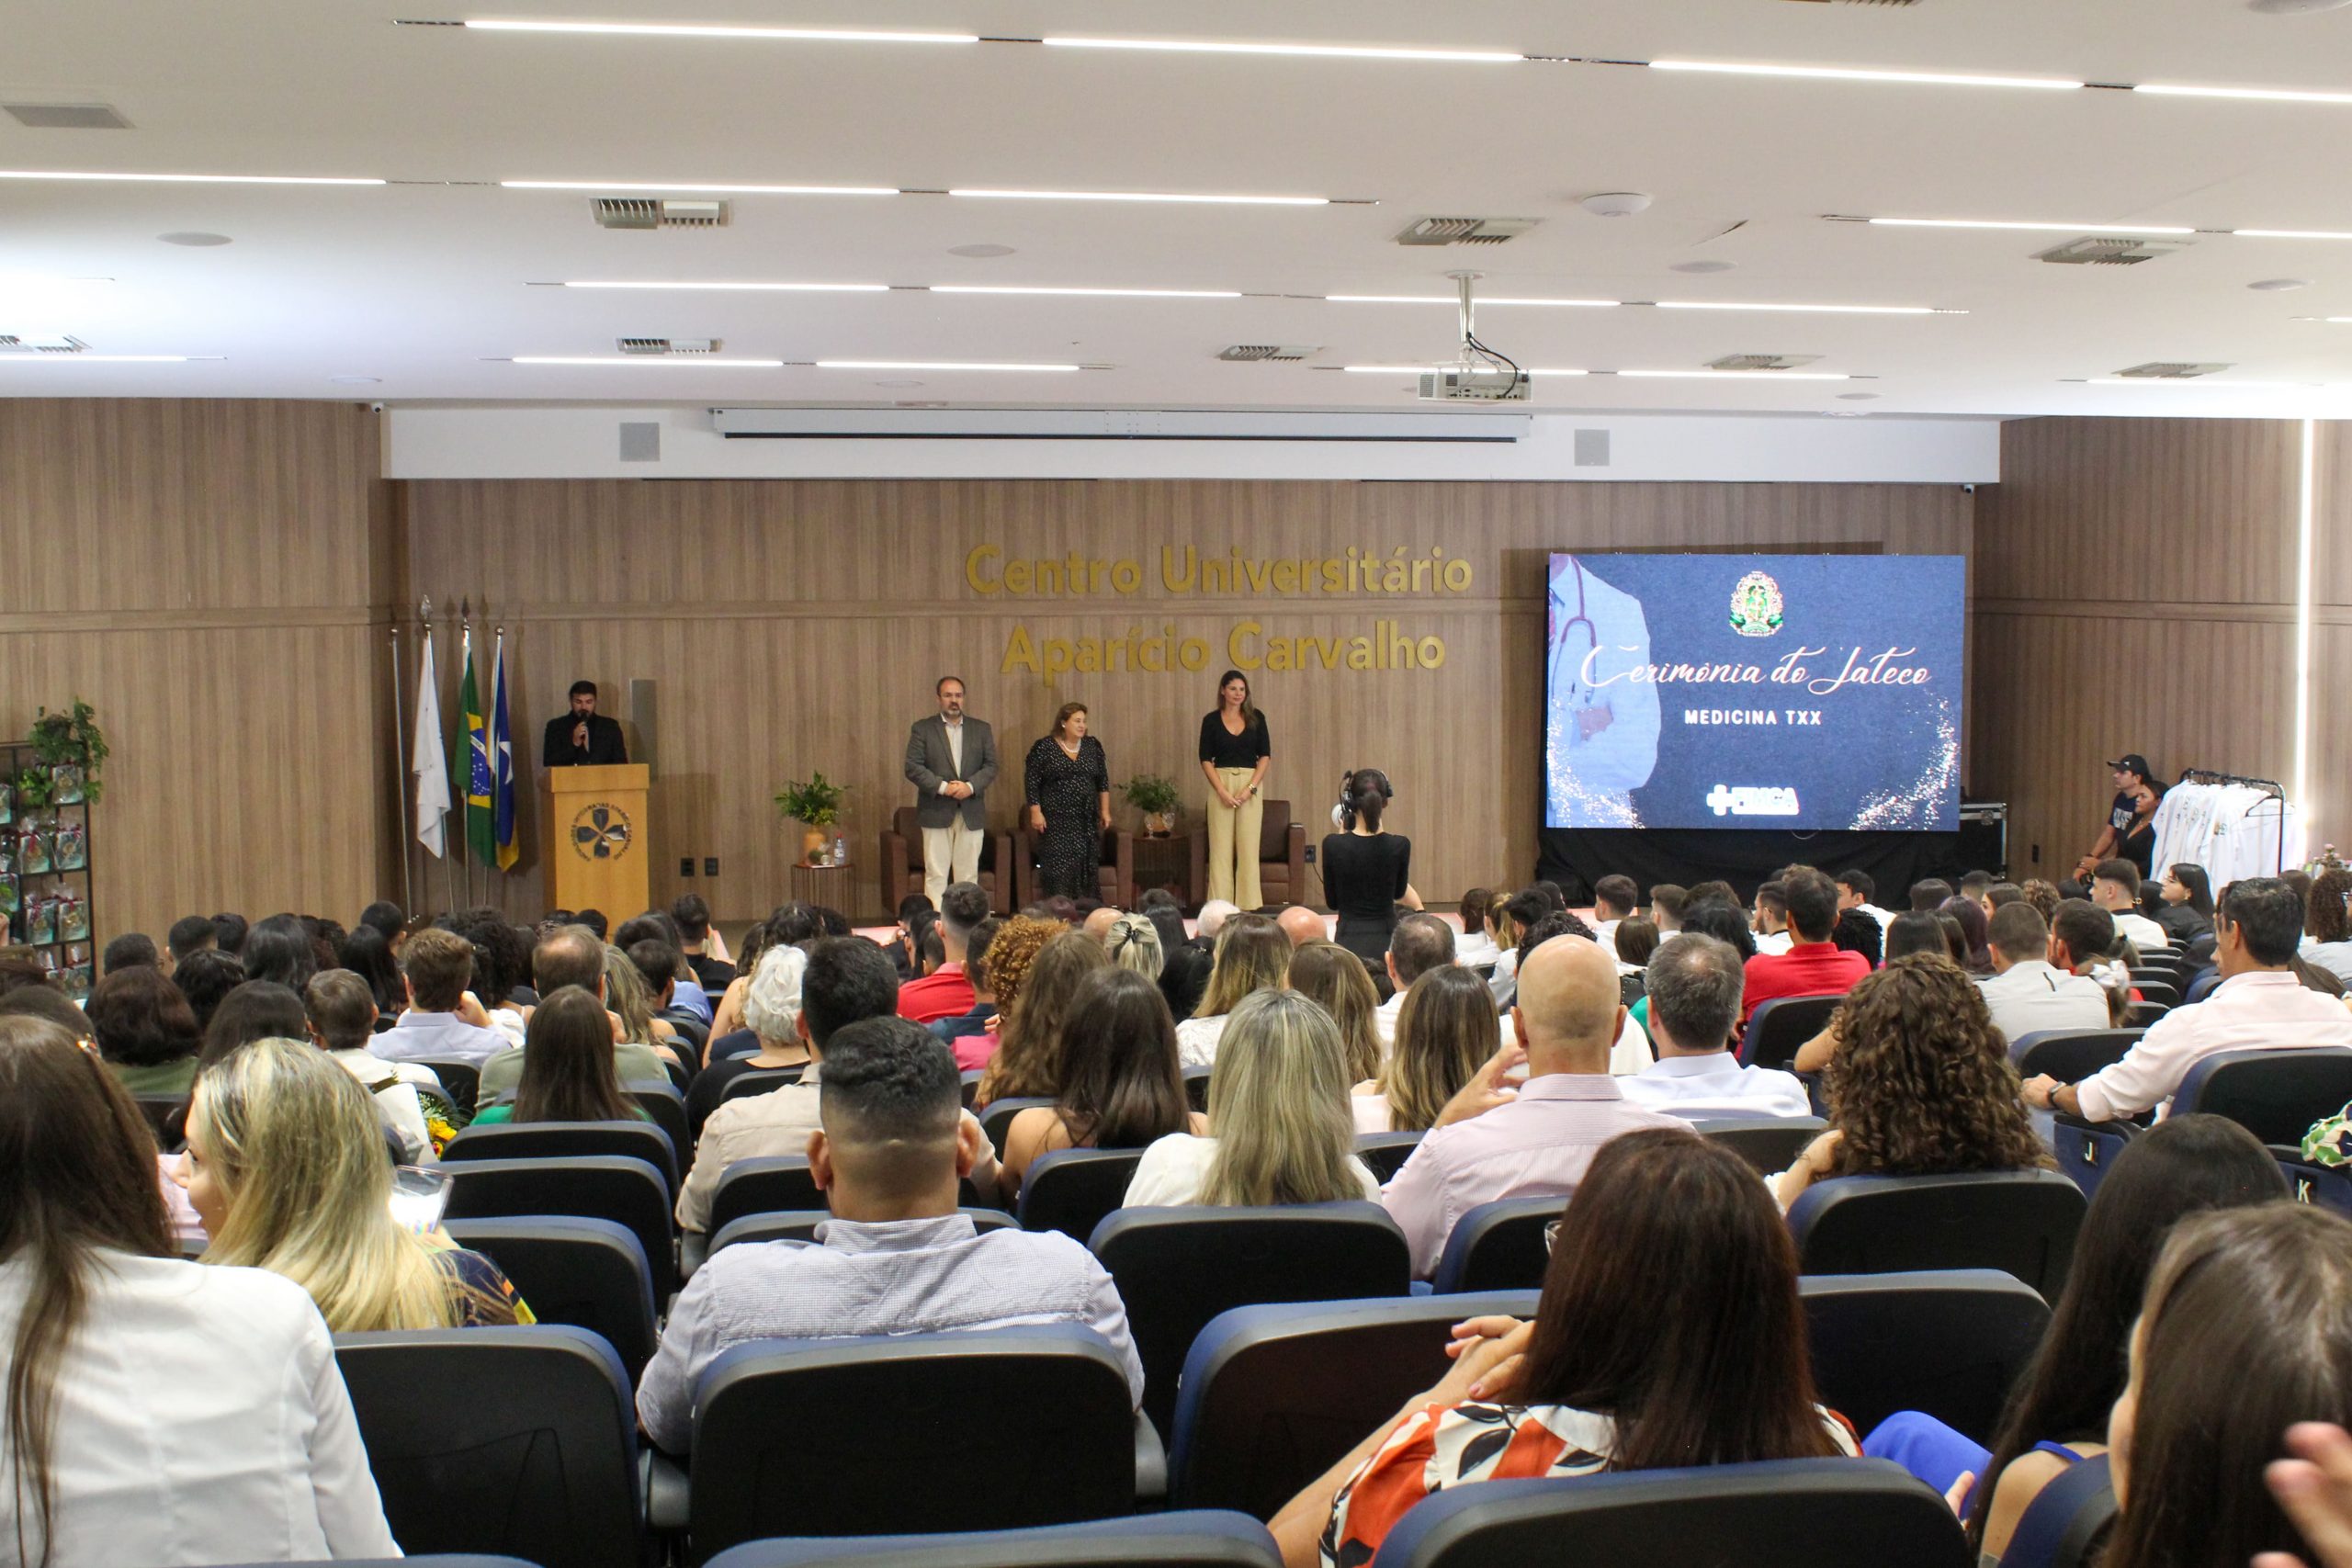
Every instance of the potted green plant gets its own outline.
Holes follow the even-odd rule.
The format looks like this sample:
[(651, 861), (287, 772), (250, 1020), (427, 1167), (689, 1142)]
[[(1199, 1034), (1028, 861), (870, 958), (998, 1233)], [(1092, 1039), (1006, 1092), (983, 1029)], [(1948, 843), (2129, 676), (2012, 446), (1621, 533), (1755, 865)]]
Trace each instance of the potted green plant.
[(13, 782), (16, 802), (25, 807), (37, 809), (51, 804), (51, 779), (48, 772), (40, 767), (28, 766), (18, 771)]
[(773, 798), (782, 817), (803, 825), (802, 864), (815, 865), (828, 864), (827, 852), (850, 786), (826, 781), (820, 771), (805, 782), (788, 782)]
[(1170, 836), (1174, 829), (1181, 800), (1178, 785), (1169, 777), (1152, 773), (1135, 776), (1122, 787), (1126, 803), (1143, 814), (1143, 832), (1147, 837), (1162, 838)]
[(95, 720), (95, 708), (77, 695), (69, 712), (51, 715), (42, 707), (29, 735), (36, 759), (47, 770), (53, 784), (41, 804), (69, 804), (84, 799), (96, 804), (102, 797), (102, 767), (110, 751), (103, 732)]

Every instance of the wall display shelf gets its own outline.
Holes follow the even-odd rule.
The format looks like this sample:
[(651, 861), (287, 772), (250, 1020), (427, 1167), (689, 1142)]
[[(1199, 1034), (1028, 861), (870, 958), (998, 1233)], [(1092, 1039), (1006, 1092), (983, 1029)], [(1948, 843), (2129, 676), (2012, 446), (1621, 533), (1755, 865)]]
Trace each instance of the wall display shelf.
[(0, 742), (0, 917), (5, 919), (8, 943), (28, 948), (75, 1002), (85, 999), (95, 980), (95, 920), (91, 818), (79, 768), (50, 768), (38, 761), (31, 741)]

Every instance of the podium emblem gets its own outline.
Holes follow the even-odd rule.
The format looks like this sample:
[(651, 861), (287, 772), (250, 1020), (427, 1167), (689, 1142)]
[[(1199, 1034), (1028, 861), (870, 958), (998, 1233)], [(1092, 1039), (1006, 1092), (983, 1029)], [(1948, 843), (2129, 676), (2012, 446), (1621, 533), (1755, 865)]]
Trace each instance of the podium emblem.
[(582, 858), (589, 860), (617, 860), (625, 855), (633, 839), (633, 826), (626, 812), (611, 803), (597, 803), (582, 808), (574, 818), (571, 835), (572, 845)]

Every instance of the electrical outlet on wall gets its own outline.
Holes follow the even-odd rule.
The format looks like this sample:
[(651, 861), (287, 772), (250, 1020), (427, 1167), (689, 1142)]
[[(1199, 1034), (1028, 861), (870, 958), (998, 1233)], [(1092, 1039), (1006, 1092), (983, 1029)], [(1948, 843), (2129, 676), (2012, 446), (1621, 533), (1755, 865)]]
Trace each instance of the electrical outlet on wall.
[(680, 869), (680, 876), (691, 879), (695, 874), (694, 858), (690, 856), (681, 857)]
[(703, 874), (707, 877), (715, 877), (719, 874), (719, 863), (717, 857), (705, 857), (703, 864)]
[(1316, 863), (1317, 845), (1310, 841), (1305, 847), (1305, 863), (1311, 865)]

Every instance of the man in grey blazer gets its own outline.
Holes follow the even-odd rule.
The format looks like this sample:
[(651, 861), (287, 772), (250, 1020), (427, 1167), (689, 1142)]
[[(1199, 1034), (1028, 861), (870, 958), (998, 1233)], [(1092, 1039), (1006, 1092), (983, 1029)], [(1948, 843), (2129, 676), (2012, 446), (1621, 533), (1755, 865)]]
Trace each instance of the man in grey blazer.
[(924, 889), (934, 908), (939, 908), (949, 882), (976, 882), (986, 828), (985, 792), (997, 776), (998, 763), (991, 728), (986, 722), (965, 716), (965, 686), (958, 677), (945, 676), (935, 686), (940, 712), (917, 721), (910, 729), (903, 773), (918, 789), (917, 819), (923, 834)]

